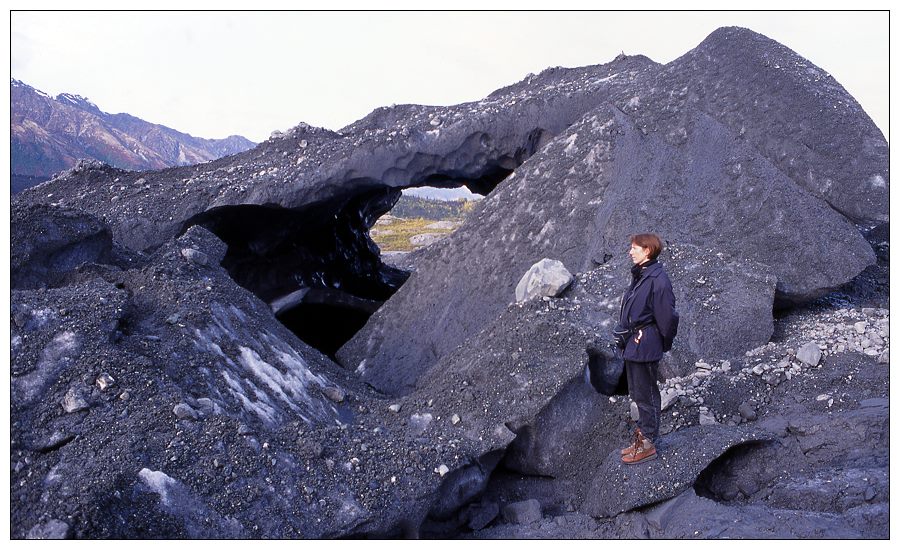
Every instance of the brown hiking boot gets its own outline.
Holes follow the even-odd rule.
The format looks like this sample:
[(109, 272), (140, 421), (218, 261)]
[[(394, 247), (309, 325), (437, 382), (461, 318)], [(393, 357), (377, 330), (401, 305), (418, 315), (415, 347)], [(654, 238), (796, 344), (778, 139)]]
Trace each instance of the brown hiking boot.
[(631, 444), (627, 447), (620, 450), (622, 456), (633, 453), (635, 449), (639, 444), (639, 442), (643, 436), (639, 428), (636, 428), (632, 440)]
[(622, 456), (622, 461), (626, 464), (637, 464), (657, 458), (657, 452), (652, 441), (646, 438), (641, 433), (639, 443), (631, 453)]

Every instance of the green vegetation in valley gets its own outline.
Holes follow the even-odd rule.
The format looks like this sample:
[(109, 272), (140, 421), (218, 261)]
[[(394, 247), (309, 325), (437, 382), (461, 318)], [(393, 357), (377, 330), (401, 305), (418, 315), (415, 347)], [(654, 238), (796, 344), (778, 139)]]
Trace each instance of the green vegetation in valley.
[(418, 248), (409, 241), (414, 236), (428, 233), (437, 234), (447, 234), (453, 232), (455, 228), (437, 227), (427, 227), (438, 222), (453, 222), (456, 227), (462, 223), (466, 215), (474, 209), (476, 201), (466, 200), (444, 201), (404, 195), (399, 200), (389, 214), (395, 218), (389, 223), (379, 223), (369, 231), (372, 238), (382, 251), (411, 251)]
[(423, 218), (429, 220), (460, 220), (474, 208), (476, 201), (461, 199), (453, 201), (448, 201), (431, 199), (403, 194), (390, 212), (391, 215), (402, 218)]
[(388, 225), (379, 225), (371, 230), (371, 236), (382, 251), (413, 251), (416, 247), (409, 241), (414, 236), (427, 233), (435, 233), (444, 234), (451, 233), (453, 229), (442, 229), (426, 228), (427, 225), (435, 223), (435, 220), (419, 218), (411, 219), (396, 219)]

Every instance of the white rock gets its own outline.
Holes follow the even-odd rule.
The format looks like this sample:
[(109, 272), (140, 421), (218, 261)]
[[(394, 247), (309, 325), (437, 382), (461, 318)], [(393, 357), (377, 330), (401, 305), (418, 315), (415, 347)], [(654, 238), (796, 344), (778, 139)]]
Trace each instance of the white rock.
[(97, 385), (101, 391), (104, 391), (115, 383), (115, 379), (107, 373), (102, 373), (96, 380)]
[(810, 366), (817, 366), (820, 360), (822, 353), (818, 346), (815, 342), (810, 342), (798, 349), (797, 355), (797, 359)]
[(434, 472), (438, 474), (442, 477), (448, 473), (449, 469), (445, 464), (441, 464), (441, 465), (434, 469)]
[(196, 265), (205, 266), (209, 265), (209, 257), (204, 253), (194, 248), (187, 248), (180, 250), (183, 257), (192, 263)]
[(671, 389), (665, 391), (661, 393), (661, 410), (666, 410), (674, 404), (678, 399), (678, 390)]
[(451, 423), (454, 425), (458, 424), (461, 420), (461, 419), (458, 414), (453, 414), (451, 418)]
[(387, 408), (392, 412), (397, 413), (401, 410), (402, 406), (401, 404), (392, 404)]
[(827, 394), (820, 394), (820, 395), (816, 397), (816, 401), (820, 401), (819, 402), (831, 399), (831, 395)]
[(346, 396), (345, 392), (341, 388), (334, 386), (330, 386), (321, 391), (327, 398), (336, 403), (341, 403), (345, 400)]
[(77, 412), (89, 408), (89, 405), (83, 397), (80, 391), (75, 388), (70, 388), (65, 395), (61, 405), (67, 413)]
[(865, 334), (867, 325), (867, 321), (862, 321), (858, 322), (856, 322), (853, 326), (855, 330), (858, 334)]
[(544, 258), (532, 266), (523, 276), (517, 285), (515, 291), (516, 302), (523, 302), (538, 297), (556, 297), (571, 284), (574, 278), (560, 261)]

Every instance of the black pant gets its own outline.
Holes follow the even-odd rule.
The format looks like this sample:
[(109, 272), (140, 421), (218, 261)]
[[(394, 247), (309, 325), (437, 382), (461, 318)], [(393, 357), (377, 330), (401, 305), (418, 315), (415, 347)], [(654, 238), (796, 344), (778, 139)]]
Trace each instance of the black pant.
[(645, 437), (654, 442), (658, 436), (659, 428), (659, 420), (661, 409), (661, 398), (657, 383), (659, 362), (635, 362), (625, 360), (625, 367), (630, 397), (636, 403), (639, 413), (638, 426)]

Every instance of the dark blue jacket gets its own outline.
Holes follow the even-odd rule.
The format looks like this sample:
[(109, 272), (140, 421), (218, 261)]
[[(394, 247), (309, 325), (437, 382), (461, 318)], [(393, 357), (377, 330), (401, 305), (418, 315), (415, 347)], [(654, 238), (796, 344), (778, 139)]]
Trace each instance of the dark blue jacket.
[[(621, 327), (632, 331), (627, 340), (623, 355), (624, 360), (639, 362), (650, 362), (659, 361), (662, 357), (663, 353), (670, 350), (678, 328), (678, 314), (675, 308), (675, 299), (670, 280), (661, 264), (655, 263), (643, 269), (637, 283), (623, 296), (619, 322)], [(639, 329), (643, 332), (637, 343)]]

